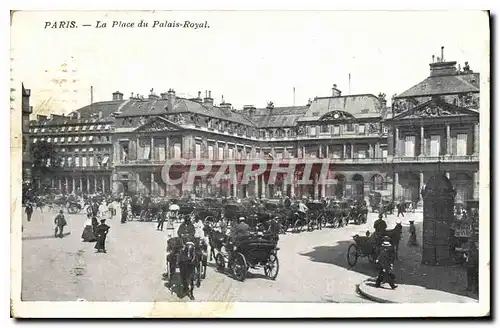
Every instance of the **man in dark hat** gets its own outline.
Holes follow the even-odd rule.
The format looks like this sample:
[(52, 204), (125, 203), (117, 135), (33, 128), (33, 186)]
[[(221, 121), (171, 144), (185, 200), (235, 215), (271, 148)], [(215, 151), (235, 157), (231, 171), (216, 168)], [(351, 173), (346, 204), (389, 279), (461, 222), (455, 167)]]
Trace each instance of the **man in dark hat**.
[(383, 233), (387, 228), (387, 224), (383, 219), (383, 217), (382, 213), (379, 213), (378, 219), (374, 222), (374, 226), (373, 226), (376, 233), (379, 234)]
[(63, 211), (64, 210), (60, 210), (54, 221), (55, 226), (55, 237), (63, 238), (63, 232), (64, 226), (68, 225), (67, 224), (67, 222), (64, 216)]
[(167, 208), (163, 207), (158, 215), (158, 221), (157, 230), (163, 231), (164, 223), (167, 217), (167, 214), (166, 209)]
[(31, 221), (31, 217), (33, 212), (33, 206), (31, 202), (29, 201), (28, 201), (25, 206), (25, 212), (27, 216), (27, 221)]
[(100, 222), (102, 223), (96, 228), (96, 235), (97, 241), (94, 248), (99, 252), (97, 253), (102, 252), (106, 253), (105, 244), (106, 237), (110, 227), (104, 223), (107, 221), (103, 218)]
[(392, 289), (398, 288), (395, 284), (395, 276), (393, 271), (394, 265), (395, 256), (393, 247), (390, 241), (390, 237), (386, 236), (383, 239), (378, 257), (376, 260), (379, 270), (378, 276), (376, 282), (376, 287), (380, 288), (382, 283), (388, 283)]
[(178, 231), (178, 237), (182, 238), (183, 239), (194, 240), (195, 233), (196, 231), (195, 227), (191, 221), (190, 215), (186, 215), (183, 223), (179, 226)]

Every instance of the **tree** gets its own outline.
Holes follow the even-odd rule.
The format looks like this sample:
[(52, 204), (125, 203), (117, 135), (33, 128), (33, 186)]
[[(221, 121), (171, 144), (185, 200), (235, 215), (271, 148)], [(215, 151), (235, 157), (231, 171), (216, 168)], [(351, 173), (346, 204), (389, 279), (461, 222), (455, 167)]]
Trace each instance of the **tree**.
[(51, 177), (56, 170), (56, 169), (61, 167), (61, 157), (57, 151), (54, 145), (45, 141), (41, 141), (32, 145), (33, 163), (32, 172), (33, 176), (40, 179), (43, 185), (47, 178)]

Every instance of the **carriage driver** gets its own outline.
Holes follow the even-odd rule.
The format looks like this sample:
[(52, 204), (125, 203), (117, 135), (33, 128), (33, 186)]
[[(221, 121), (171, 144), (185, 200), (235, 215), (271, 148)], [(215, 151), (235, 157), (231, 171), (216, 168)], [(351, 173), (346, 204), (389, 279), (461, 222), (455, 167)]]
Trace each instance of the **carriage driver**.
[(232, 235), (233, 240), (236, 240), (241, 238), (248, 237), (250, 234), (250, 226), (245, 222), (245, 218), (240, 216), (239, 221), (239, 222), (234, 228)]
[(185, 219), (183, 223), (179, 226), (178, 231), (178, 237), (183, 239), (194, 240), (195, 235), (196, 231), (195, 227), (191, 221), (191, 217), (189, 216), (185, 216)]

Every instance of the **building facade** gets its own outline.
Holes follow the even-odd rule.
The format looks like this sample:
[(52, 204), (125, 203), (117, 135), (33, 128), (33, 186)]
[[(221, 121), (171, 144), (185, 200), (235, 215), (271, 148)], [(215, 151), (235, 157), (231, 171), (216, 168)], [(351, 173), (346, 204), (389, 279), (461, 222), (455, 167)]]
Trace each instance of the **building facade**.
[(46, 142), (53, 145), (59, 155), (61, 161), (54, 173), (49, 179), (51, 181), (43, 181), (38, 177), (34, 177), (35, 186), (40, 188), (42, 184), (48, 184), (51, 188), (64, 193), (85, 193), (112, 192), (112, 160), (113, 150), (112, 137), (114, 122), (113, 113), (118, 110), (123, 101), (118, 100), (120, 95), (115, 95), (113, 101), (95, 103), (84, 107), (66, 116), (60, 115), (43, 116), (38, 115), (36, 121), (32, 121), (30, 125), (30, 132), (33, 144), (40, 142)]
[[(122, 192), (136, 192), (145, 194), (178, 196), (193, 192), (199, 196), (273, 197), (280, 195), (322, 197), (343, 197), (366, 198), (370, 191), (390, 189), (391, 181), (390, 166), (387, 162), (387, 130), (382, 122), (386, 109), (385, 95), (353, 95), (343, 96), (335, 86), (330, 97), (316, 98), (304, 106), (275, 107), (270, 102), (265, 109), (247, 105), (241, 110), (233, 110), (231, 104), (224, 101), (218, 106), (214, 106), (211, 92), (206, 92), (204, 99), (198, 92), (198, 98), (188, 99), (176, 97), (175, 91), (171, 90), (158, 96), (151, 94), (147, 99), (132, 97), (117, 117), (113, 139), (115, 152), (113, 165), (115, 170), (113, 191)], [(209, 160), (213, 163), (212, 172), (190, 184), (172, 186), (165, 183), (161, 171), (166, 162), (172, 160)], [(286, 161), (293, 160), (297, 163), (292, 183), (285, 183), (284, 176), (279, 174), (275, 183), (268, 183), (274, 160)], [(266, 171), (255, 179), (251, 178), (248, 184), (242, 184), (245, 160), (264, 159), (269, 163)], [(226, 161), (234, 161), (236, 165), (236, 177), (216, 185), (211, 184), (214, 175)], [(326, 159), (330, 163), (329, 178), (339, 180), (336, 185), (322, 185), (319, 180), (321, 165)], [(311, 184), (301, 186), (296, 182), (304, 177), (306, 163), (313, 164), (310, 174)], [(187, 176), (188, 166), (172, 168), (169, 173)]]
[[(112, 94), (112, 100), (86, 106), (66, 116), (41, 117), (30, 125), (33, 141), (44, 140), (55, 144), (63, 156), (62, 165), (51, 184), (64, 192), (92, 192), (135, 193), (178, 197), (191, 192), (201, 197), (222, 196), (271, 198), (285, 195), (317, 198), (328, 197), (366, 199), (373, 190), (391, 195), (396, 200), (416, 201), (426, 181), (437, 171), (444, 171), (457, 190), (457, 201), (478, 197), (479, 135), (479, 74), (472, 72), (467, 64), (463, 69), (456, 69), (456, 62), (439, 61), (430, 64), (431, 73), (428, 78), (392, 99), (392, 107), (388, 109), (385, 94), (343, 95), (335, 84), (329, 96), (315, 98), (302, 106), (276, 107), (270, 102), (264, 109), (249, 105), (238, 111), (222, 98), (220, 105), (215, 105), (210, 91), (189, 99), (177, 96), (173, 89), (157, 95), (152, 91), (147, 97), (132, 94), (127, 100), (119, 91)], [(249, 183), (242, 183), (246, 162), (255, 159), (267, 161), (266, 171), (256, 177), (251, 177)], [(189, 182), (187, 177), (191, 161), (208, 160), (213, 164), (210, 172)], [(279, 173), (276, 180), (269, 184), (275, 162), (295, 163), (292, 180), (286, 180), (286, 174)], [(167, 185), (161, 169), (172, 160), (181, 161), (169, 169), (170, 178), (184, 178), (183, 184)], [(228, 161), (235, 164), (235, 173), (228, 169), (221, 183), (212, 183), (216, 173), (226, 166)], [(320, 174), (325, 161), (328, 165), (327, 177), (336, 184), (321, 184)], [(307, 184), (298, 183), (305, 178), (311, 181)]]
[(431, 64), (429, 77), (394, 98), (392, 114), (386, 121), (390, 129), (390, 142), (394, 145), (388, 159), (393, 162), (394, 176), (394, 198), (399, 201), (420, 199), (420, 192), (430, 178), (438, 172), (443, 172), (450, 180), (456, 192), (455, 202), (464, 204), (467, 200), (479, 198), (479, 74), (472, 71), (466, 61), (464, 69), (458, 68), (456, 61), (445, 61), (441, 58)]
[(32, 106), (30, 106), (31, 89), (25, 89), (24, 84), (22, 84), (22, 155), (22, 176), (23, 182), (30, 182), (32, 177), (32, 161), (31, 144), (29, 130), (30, 120), (30, 116), (32, 112)]

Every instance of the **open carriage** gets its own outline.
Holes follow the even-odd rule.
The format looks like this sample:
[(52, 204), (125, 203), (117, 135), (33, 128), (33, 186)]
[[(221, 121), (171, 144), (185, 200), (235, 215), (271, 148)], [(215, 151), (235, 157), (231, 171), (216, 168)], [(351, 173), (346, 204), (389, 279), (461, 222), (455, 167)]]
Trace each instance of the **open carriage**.
[(254, 269), (263, 268), (265, 275), (272, 280), (276, 279), (279, 271), (279, 262), (277, 252), (279, 249), (277, 246), (278, 240), (276, 235), (265, 235), (261, 233), (238, 240), (233, 243), (228, 243), (225, 247), (228, 253), (220, 252), (216, 255), (216, 266), (219, 271), (225, 271), (227, 260), (227, 266), (231, 271), (235, 278), (241, 281), (245, 280), (249, 269)]

